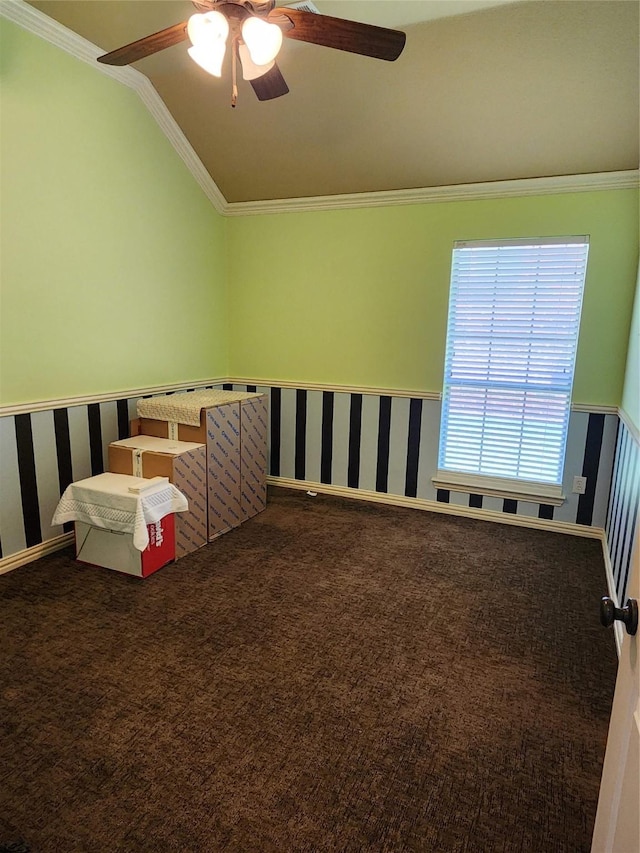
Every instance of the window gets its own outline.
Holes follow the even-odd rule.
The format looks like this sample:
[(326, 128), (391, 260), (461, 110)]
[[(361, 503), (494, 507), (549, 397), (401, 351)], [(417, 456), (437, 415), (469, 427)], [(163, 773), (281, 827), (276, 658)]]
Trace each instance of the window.
[(455, 489), (484, 488), (484, 493), (507, 493), (561, 504), (561, 485), (583, 290), (589, 244), (587, 236), (555, 239), (489, 242), (456, 242), (453, 252), (437, 485)]

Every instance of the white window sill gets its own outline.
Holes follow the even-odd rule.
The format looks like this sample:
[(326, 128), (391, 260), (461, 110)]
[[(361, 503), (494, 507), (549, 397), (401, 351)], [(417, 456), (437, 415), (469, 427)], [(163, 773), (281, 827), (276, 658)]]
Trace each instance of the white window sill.
[(485, 495), (557, 506), (561, 506), (565, 500), (561, 486), (532, 482), (490, 477), (439, 470), (432, 481), (435, 488), (468, 493)]

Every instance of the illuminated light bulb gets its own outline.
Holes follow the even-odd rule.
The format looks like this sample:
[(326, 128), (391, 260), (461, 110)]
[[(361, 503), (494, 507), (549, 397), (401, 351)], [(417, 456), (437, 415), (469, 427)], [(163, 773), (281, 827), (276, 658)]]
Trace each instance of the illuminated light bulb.
[(187, 25), (187, 34), (193, 46), (199, 42), (199, 36), (204, 26), (204, 14), (194, 14), (189, 19)]
[(242, 36), (251, 57), (253, 64), (258, 67), (267, 65), (274, 60), (278, 53), (282, 44), (283, 37), (281, 29), (276, 25), (256, 17), (248, 17), (242, 25)]
[(188, 49), (188, 53), (193, 60), (208, 73), (217, 77), (222, 77), (222, 65), (225, 53), (226, 46), (223, 42), (220, 46), (214, 48), (198, 46), (194, 46)]
[(206, 71), (216, 77), (220, 77), (226, 46), (226, 41), (229, 31), (228, 21), (222, 13), (214, 11), (203, 14), (195, 14), (188, 20), (187, 32), (193, 46), (187, 50), (191, 58)]
[(273, 60), (265, 65), (259, 66), (253, 62), (247, 46), (241, 43), (239, 46), (239, 53), (242, 67), (243, 79), (248, 81), (256, 79), (262, 76), (275, 66), (275, 62)]
[(211, 11), (203, 14), (195, 14), (190, 17), (187, 26), (187, 31), (189, 38), (194, 46), (198, 46), (208, 44), (220, 40), (225, 42), (229, 32), (229, 25), (227, 20), (221, 12), (215, 11)]

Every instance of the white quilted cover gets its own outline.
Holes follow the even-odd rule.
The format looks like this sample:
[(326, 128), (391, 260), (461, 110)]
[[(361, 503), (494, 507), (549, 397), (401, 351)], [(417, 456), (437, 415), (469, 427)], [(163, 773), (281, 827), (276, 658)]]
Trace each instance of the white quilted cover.
[(187, 498), (173, 485), (165, 481), (138, 494), (130, 493), (128, 488), (143, 485), (149, 481), (142, 478), (122, 474), (104, 473), (69, 485), (62, 496), (52, 519), (52, 525), (59, 525), (71, 521), (81, 521), (99, 528), (133, 534), (134, 547), (143, 552), (149, 543), (147, 525), (155, 523), (169, 513), (185, 511), (189, 508)]
[(195, 426), (200, 426), (200, 413), (203, 408), (239, 401), (258, 396), (254, 393), (217, 390), (200, 390), (202, 391), (186, 392), (141, 399), (137, 403), (137, 412), (139, 417), (184, 424)]

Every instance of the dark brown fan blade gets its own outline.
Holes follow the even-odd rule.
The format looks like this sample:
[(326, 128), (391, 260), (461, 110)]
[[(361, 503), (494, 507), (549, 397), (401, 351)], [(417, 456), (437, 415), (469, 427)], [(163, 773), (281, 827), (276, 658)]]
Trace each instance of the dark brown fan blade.
[(270, 70), (260, 77), (250, 81), (256, 95), (260, 101), (264, 101), (274, 99), (288, 93), (289, 89), (285, 80), (276, 63), (275, 64)]
[[(341, 50), (390, 61), (396, 60), (405, 46), (406, 34), (400, 31), (304, 11), (297, 9), (281, 7), (273, 10), (268, 17), (270, 22), (278, 24), (283, 30), (283, 34), (287, 37)], [(287, 27), (282, 15), (290, 20), (294, 27)]]
[(98, 57), (98, 62), (111, 65), (124, 66), (179, 43), (187, 38), (187, 20), (165, 29)]

